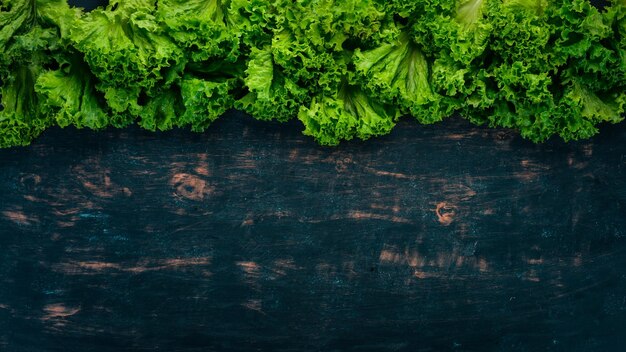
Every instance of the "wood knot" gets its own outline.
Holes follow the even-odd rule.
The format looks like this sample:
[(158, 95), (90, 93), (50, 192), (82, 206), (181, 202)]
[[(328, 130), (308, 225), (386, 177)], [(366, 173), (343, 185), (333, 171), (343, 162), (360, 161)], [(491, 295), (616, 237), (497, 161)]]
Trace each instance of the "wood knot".
[(456, 206), (449, 204), (445, 202), (439, 202), (436, 207), (435, 212), (439, 223), (445, 226), (449, 226), (454, 220), (456, 213)]

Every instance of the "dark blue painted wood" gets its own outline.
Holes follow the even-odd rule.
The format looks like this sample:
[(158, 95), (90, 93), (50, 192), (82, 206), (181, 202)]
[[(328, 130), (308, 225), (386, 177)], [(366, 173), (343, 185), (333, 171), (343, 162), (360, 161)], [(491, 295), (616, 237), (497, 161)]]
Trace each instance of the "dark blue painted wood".
[(68, 4), (72, 6), (81, 7), (85, 9), (86, 10), (92, 10), (100, 6), (105, 6), (110, 2), (107, 0), (68, 0)]
[(319, 147), (300, 133), (299, 123), (279, 125), (256, 122), (240, 113), (229, 113), (203, 135), (179, 131), (153, 134), (135, 129), (103, 132), (51, 130), (29, 147), (0, 151), (0, 351), (248, 351), (253, 350), (394, 351), (620, 351), (626, 342), (626, 126), (605, 127), (598, 138), (567, 144), (556, 141), (534, 146), (508, 131), (477, 128), (455, 118), (436, 126), (421, 126), (405, 119), (391, 135), (368, 142), (350, 142), (333, 149)]

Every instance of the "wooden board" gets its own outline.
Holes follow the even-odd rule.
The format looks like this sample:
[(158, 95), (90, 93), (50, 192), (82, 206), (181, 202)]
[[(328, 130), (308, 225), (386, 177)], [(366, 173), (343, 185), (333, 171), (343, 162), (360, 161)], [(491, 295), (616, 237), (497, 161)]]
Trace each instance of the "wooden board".
[(0, 351), (296, 351), (619, 351), (626, 341), (626, 125), (606, 127), (594, 140), (568, 144), (556, 141), (534, 146), (508, 131), (473, 127), (458, 118), (429, 127), (404, 119), (391, 135), (367, 142), (348, 142), (337, 148), (323, 148), (300, 134), (298, 122), (282, 125), (258, 122), (232, 111), (202, 135), (181, 131), (154, 134), (135, 129), (97, 133), (70, 129), (48, 131), (31, 147), (0, 151)]

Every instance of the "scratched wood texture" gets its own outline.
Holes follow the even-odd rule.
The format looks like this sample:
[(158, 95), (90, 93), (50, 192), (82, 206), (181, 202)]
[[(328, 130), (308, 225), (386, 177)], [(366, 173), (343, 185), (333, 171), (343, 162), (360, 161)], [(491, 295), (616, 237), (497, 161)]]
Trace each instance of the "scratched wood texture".
[(407, 119), (389, 136), (366, 142), (348, 142), (337, 148), (322, 148), (300, 133), (298, 124), (277, 125), (257, 122), (239, 112), (230, 112), (203, 135), (182, 131), (152, 134), (134, 128), (97, 133), (70, 129), (48, 131), (32, 147), (0, 150), (0, 351), (257, 351), (620, 351), (626, 341), (626, 124), (606, 127), (596, 139), (568, 144), (555, 141), (532, 146), (510, 131), (473, 127), (458, 118), (433, 126), (421, 126)]

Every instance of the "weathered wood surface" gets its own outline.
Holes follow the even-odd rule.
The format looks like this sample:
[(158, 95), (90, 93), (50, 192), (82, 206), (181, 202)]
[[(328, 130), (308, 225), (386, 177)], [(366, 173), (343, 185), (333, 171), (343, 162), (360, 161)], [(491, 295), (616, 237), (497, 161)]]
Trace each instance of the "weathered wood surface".
[(626, 341), (626, 125), (608, 127), (594, 140), (568, 144), (556, 142), (535, 146), (506, 131), (472, 127), (460, 119), (425, 127), (406, 120), (389, 136), (368, 142), (351, 142), (334, 149), (322, 148), (300, 134), (297, 122), (283, 126), (256, 122), (238, 113), (230, 113), (204, 134), (177, 132), (154, 134), (132, 129), (99, 133), (70, 130), (51, 130), (29, 148), (0, 150), (0, 351), (247, 351), (251, 350), (386, 351), (619, 351)]

